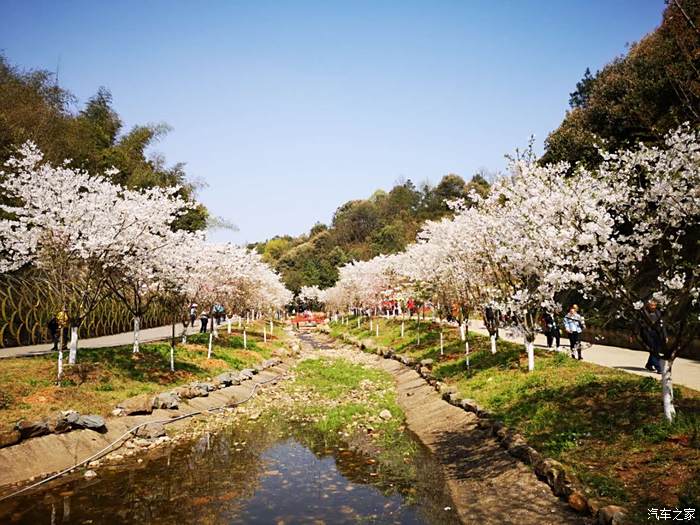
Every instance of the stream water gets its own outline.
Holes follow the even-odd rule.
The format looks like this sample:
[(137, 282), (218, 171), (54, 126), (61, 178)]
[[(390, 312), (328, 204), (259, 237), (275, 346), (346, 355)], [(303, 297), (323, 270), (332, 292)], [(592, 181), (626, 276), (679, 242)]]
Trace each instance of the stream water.
[(45, 489), (0, 503), (0, 523), (47, 524), (130, 523), (153, 524), (195, 523), (202, 524), (260, 524), (271, 525), (314, 524), (458, 524), (439, 469), (426, 449), (417, 443), (411, 461), (377, 462), (367, 456), (350, 450), (341, 441), (330, 445), (320, 437), (312, 437), (306, 428), (257, 424), (252, 427), (230, 427), (216, 434), (206, 434), (197, 440), (153, 452), (140, 463), (98, 468), (99, 477), (89, 480), (77, 475)]

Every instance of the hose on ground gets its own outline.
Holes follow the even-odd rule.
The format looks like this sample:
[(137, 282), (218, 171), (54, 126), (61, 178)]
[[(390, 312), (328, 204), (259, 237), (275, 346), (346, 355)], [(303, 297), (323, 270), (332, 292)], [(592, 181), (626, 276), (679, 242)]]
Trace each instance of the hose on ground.
[(256, 382), (247, 397), (242, 400), (209, 409), (195, 411), (172, 418), (161, 420), (143, 422), (131, 428), (124, 433), (105, 447), (89, 457), (73, 465), (50, 476), (7, 495), (0, 497), (0, 501), (8, 499), (38, 487), (48, 482), (58, 478), (90, 462), (100, 458), (112, 450), (115, 445), (122, 442), (124, 439), (133, 434), (140, 428), (153, 423), (168, 424), (194, 416), (206, 413), (213, 413), (224, 409), (238, 406), (249, 401), (254, 396), (257, 388), (266, 384), (286, 378), (288, 374), (283, 374), (264, 381)]

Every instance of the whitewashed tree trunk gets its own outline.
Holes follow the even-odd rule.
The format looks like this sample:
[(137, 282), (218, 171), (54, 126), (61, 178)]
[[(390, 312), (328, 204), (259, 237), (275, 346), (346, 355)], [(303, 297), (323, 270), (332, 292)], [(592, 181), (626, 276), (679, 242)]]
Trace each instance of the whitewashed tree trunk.
[(76, 362), (76, 360), (78, 345), (78, 327), (72, 326), (71, 329), (71, 336), (69, 350), (69, 364), (73, 366)]
[(230, 319), (227, 315), (227, 332), (230, 336), (232, 328), (231, 325), (231, 317)]
[(469, 370), (470, 367), (470, 352), (469, 343), (467, 342), (465, 342), (465, 353), (466, 365)]
[(242, 325), (242, 317), (240, 314), (238, 317), (238, 328), (240, 329)]
[(535, 366), (534, 361), (534, 342), (530, 342), (526, 341), (525, 345), (528, 358), (528, 369), (529, 371), (533, 371)]
[(214, 337), (218, 338), (218, 325), (216, 321), (214, 319), (212, 327), (212, 333)]
[(401, 326), (401, 338), (405, 337), (404, 336), (405, 330), (405, 325), (404, 321), (402, 321)]
[(444, 341), (443, 334), (444, 333), (440, 332), (440, 354), (441, 356), (444, 355)]
[(374, 319), (370, 318), (370, 333), (373, 329), (373, 320)]
[(247, 334), (246, 330), (243, 330), (243, 339), (244, 349), (247, 349)]
[(57, 380), (60, 381), (63, 373), (63, 351), (61, 346), (58, 351), (57, 362)]
[(358, 316), (357, 321), (357, 328), (360, 328), (360, 319)]
[(212, 347), (213, 336), (214, 336), (213, 332), (210, 332), (208, 346), (208, 350), (207, 359), (211, 359)]
[(265, 325), (263, 328), (263, 335), (264, 341), (266, 344), (267, 340), (267, 330)]
[(175, 346), (171, 345), (170, 350), (170, 368), (171, 372), (174, 372), (175, 371), (174, 362), (174, 347)]
[[(270, 334), (273, 335), (274, 329), (274, 325), (272, 320), (270, 320)], [(336, 319), (337, 321), (337, 317), (336, 315)]]
[(133, 345), (133, 353), (139, 353), (139, 346), (140, 324), (140, 320), (138, 316), (134, 316), (133, 323), (134, 340)]
[(673, 360), (662, 360), (662, 389), (664, 414), (668, 422), (672, 422), (675, 419), (676, 413), (673, 402), (674, 398), (673, 394), (672, 375), (672, 368)]
[(459, 329), (460, 331), (460, 336), (462, 341), (466, 341), (466, 330), (465, 323), (460, 323)]
[(496, 338), (495, 334), (490, 336), (491, 348), (491, 350), (492, 354), (496, 354)]

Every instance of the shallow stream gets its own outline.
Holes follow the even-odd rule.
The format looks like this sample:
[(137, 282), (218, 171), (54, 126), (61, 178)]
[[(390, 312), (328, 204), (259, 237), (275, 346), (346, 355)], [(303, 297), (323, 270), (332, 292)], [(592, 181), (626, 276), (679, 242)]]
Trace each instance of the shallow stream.
[(194, 441), (151, 452), (141, 463), (99, 468), (97, 477), (89, 481), (77, 474), (45, 489), (0, 503), (0, 523), (48, 524), (129, 523), (154, 524), (263, 524), (267, 525), (320, 524), (459, 524), (439, 469), (426, 449), (417, 442), (410, 461), (402, 458), (379, 461), (348, 449), (344, 442), (328, 443), (320, 436), (313, 437), (307, 428), (258, 423), (232, 426), (216, 434), (206, 434)]

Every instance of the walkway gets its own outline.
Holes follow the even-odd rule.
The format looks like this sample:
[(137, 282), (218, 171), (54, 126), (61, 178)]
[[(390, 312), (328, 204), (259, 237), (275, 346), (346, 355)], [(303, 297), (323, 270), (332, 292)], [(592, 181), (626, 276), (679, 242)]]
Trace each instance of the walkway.
[[(583, 359), (589, 362), (639, 375), (660, 378), (658, 374), (649, 372), (644, 368), (647, 358), (647, 353), (642, 351), (603, 345), (593, 344), (589, 346), (584, 342), (583, 353)], [(675, 358), (672, 375), (674, 384), (679, 384), (700, 391), (700, 362), (682, 358)], [(481, 320), (470, 323), (470, 331), (485, 335), (489, 335)], [(501, 329), (499, 334), (502, 339), (521, 344), (522, 340), (508, 333), (508, 329)], [(546, 349), (546, 337), (542, 334), (538, 334), (535, 341), (536, 345)], [(561, 345), (568, 351), (568, 340), (564, 335), (561, 340)]]
[[(133, 344), (133, 331), (99, 337), (83, 339), (78, 341), (78, 348), (102, 348)], [(53, 345), (50, 343), (18, 347), (0, 348), (0, 358), (33, 356), (51, 353)], [(141, 343), (149, 342), (171, 338), (172, 329), (171, 325), (158, 327), (141, 330), (139, 339)], [(177, 337), (181, 337), (183, 325), (177, 323), (175, 332)], [(196, 323), (195, 328), (189, 327), (187, 333), (190, 334), (195, 333), (199, 331), (199, 323)]]

